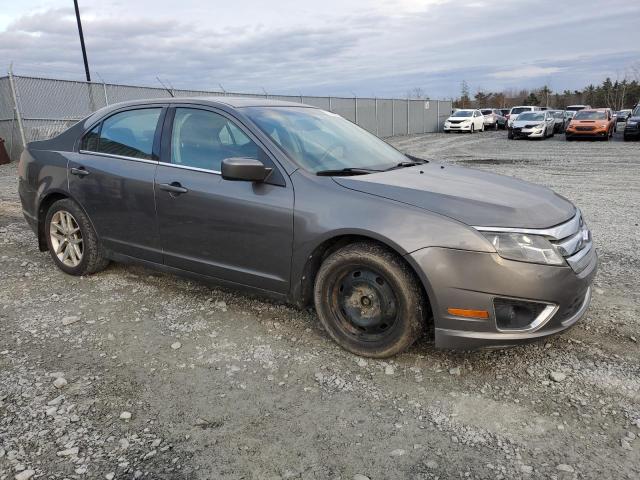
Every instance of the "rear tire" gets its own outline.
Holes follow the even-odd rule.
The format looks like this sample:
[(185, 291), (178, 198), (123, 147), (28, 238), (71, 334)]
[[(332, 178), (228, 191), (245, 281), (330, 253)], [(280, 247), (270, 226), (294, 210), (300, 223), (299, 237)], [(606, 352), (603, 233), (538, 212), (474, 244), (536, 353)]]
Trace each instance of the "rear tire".
[(70, 199), (62, 199), (52, 204), (46, 214), (44, 232), (48, 249), (57, 267), (67, 274), (78, 276), (92, 274), (102, 270), (108, 265), (109, 260), (105, 258), (103, 251), (89, 218), (76, 202)]
[(412, 345), (424, 333), (426, 314), (428, 310), (427, 303), (417, 278), (412, 270), (394, 253), (382, 246), (371, 242), (358, 242), (339, 249), (324, 260), (317, 275), (314, 288), (314, 303), (321, 323), (331, 337), (343, 348), (357, 355), (375, 358), (384, 358), (397, 354)]

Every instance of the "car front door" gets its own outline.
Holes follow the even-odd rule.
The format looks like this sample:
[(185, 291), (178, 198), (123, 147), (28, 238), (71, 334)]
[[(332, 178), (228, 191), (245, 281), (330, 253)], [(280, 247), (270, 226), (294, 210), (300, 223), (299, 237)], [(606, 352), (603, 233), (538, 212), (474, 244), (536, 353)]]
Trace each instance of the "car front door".
[[(155, 179), (159, 234), (161, 239), (165, 264), (172, 267), (213, 277), (226, 281), (280, 293), (288, 293), (293, 236), (293, 190), (288, 178), (251, 133), (227, 113), (213, 109), (179, 106), (170, 110), (163, 132), (162, 155)], [(224, 180), (221, 175), (222, 159), (233, 157), (254, 158), (274, 169), (266, 183)]]
[(166, 110), (162, 105), (121, 109), (90, 128), (81, 139), (78, 151), (72, 154), (68, 166), (69, 189), (72, 196), (84, 208), (91, 220), (98, 236), (106, 249), (117, 253), (158, 263), (162, 261), (161, 250), (157, 233), (154, 191), (154, 180), (160, 149), (160, 126)]

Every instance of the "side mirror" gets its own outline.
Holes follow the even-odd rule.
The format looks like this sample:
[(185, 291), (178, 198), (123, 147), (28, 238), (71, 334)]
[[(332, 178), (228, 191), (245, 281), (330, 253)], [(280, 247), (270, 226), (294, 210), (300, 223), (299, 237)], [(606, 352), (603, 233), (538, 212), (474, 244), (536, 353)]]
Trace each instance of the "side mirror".
[(223, 180), (238, 181), (261, 182), (265, 181), (272, 171), (272, 168), (265, 167), (263, 163), (258, 160), (249, 158), (238, 157), (234, 158), (223, 159), (221, 171)]

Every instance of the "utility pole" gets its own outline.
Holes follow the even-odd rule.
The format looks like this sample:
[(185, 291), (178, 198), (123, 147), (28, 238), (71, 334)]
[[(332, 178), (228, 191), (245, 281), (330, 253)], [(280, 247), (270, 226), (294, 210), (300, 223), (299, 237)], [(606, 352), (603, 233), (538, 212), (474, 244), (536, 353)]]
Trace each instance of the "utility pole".
[(91, 82), (91, 80), (88, 62), (83, 33), (78, 3), (78, 0), (74, 0), (75, 11), (80, 40), (83, 57), (86, 77), (87, 82)]

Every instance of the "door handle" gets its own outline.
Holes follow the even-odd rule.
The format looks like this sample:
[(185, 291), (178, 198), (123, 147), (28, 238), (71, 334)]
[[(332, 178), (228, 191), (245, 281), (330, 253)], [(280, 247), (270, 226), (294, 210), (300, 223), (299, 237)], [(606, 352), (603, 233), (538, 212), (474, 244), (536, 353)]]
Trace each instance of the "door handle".
[(70, 174), (82, 177), (86, 176), (90, 174), (90, 172), (83, 167), (72, 167), (70, 170)]
[(164, 184), (159, 184), (159, 189), (176, 195), (183, 194), (188, 192), (188, 189), (183, 187), (182, 186), (179, 182), (173, 182), (169, 184), (163, 183)]

